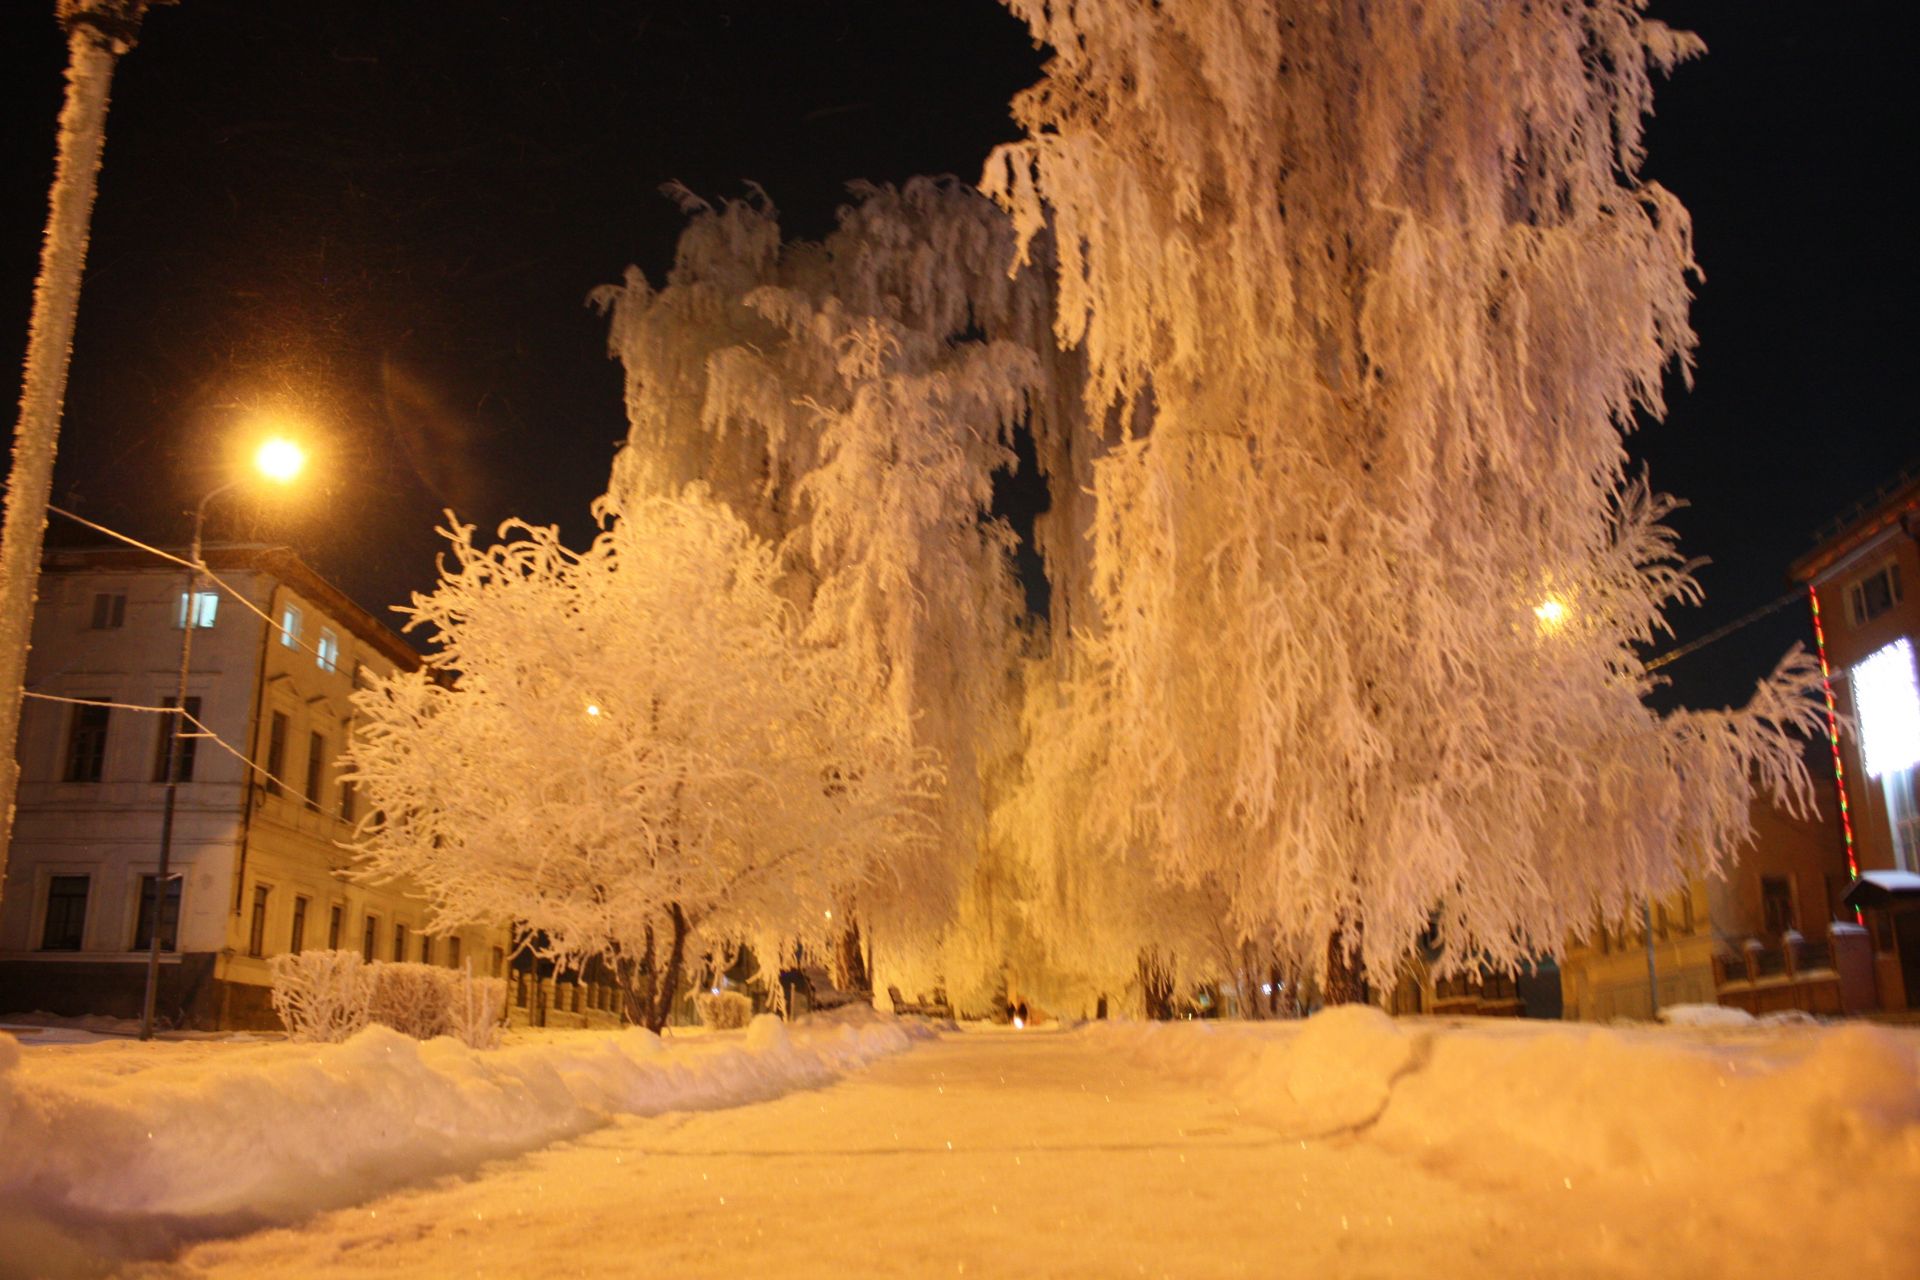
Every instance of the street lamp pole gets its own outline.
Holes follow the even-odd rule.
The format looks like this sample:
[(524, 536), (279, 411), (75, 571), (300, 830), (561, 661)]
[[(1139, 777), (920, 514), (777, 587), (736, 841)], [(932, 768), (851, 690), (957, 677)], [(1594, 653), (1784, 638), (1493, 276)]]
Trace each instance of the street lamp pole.
[[(140, 1035), (142, 1041), (152, 1037), (156, 1001), (159, 960), (169, 879), (172, 841), (184, 741), (188, 728), (185, 709), (187, 697), (193, 633), (197, 620), (196, 598), (202, 554), (204, 519), (209, 502), (215, 497), (234, 487), (239, 481), (232, 481), (205, 494), (195, 508), (188, 559), (187, 584), (181, 612), (182, 633), (173, 714), (174, 732), (164, 759), (166, 775), (158, 866), (149, 929), (149, 943)], [(173, 945), (177, 948), (178, 918), (173, 923)]]
[[(165, 789), (159, 855), (151, 918), (140, 1036), (143, 1041), (152, 1037), (157, 991), (159, 959), (171, 862), (172, 839), (184, 746), (188, 728), (186, 707), (193, 638), (198, 616), (197, 597), (202, 562), (204, 519), (211, 500), (243, 483), (238, 477), (206, 493), (194, 508), (185, 593), (181, 614), (182, 634), (173, 711), (174, 730), (165, 759)], [(252, 459), (255, 469), (267, 478), (285, 485), (305, 467), (306, 453), (293, 442), (277, 437), (264, 441)], [(173, 943), (177, 950), (179, 922), (176, 914)]]

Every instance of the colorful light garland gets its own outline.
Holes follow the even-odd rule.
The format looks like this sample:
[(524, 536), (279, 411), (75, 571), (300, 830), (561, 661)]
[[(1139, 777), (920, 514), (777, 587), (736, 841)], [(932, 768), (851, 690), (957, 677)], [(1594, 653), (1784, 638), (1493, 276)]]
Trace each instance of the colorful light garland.
[[(1837, 715), (1817, 588), (1810, 582), (1808, 587), (1814, 633), (1824, 695), (1840, 816), (1850, 880), (1857, 883), (1859, 874), (1853, 829), (1851, 823), (1844, 764), (1838, 736)], [(1863, 913), (1855, 907), (1856, 924), (1862, 921)]]

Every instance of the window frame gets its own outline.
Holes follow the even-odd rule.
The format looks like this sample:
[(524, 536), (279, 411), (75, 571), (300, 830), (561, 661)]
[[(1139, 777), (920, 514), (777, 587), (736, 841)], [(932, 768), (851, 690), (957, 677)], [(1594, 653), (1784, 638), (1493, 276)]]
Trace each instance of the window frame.
[(271, 796), (283, 796), (281, 778), (285, 764), (286, 742), (291, 726), (291, 718), (285, 711), (269, 710), (269, 734), (264, 791)]
[(288, 603), (282, 608), (279, 626), (279, 640), (282, 646), (291, 649), (300, 649), (304, 623), (304, 612), (297, 604)]
[(249, 921), (247, 955), (252, 958), (263, 958), (265, 954), (265, 942), (267, 922), (271, 904), (272, 886), (256, 882), (253, 887)]
[[(199, 738), (190, 734), (176, 739), (175, 730), (186, 726), (173, 715), (159, 717), (160, 723), (154, 768), (153, 781), (164, 784), (169, 781), (168, 771), (175, 743), (179, 744), (178, 776), (171, 780), (178, 782), (192, 782)], [(186, 715), (197, 721), (201, 714), (202, 700), (199, 696), (189, 694), (186, 699)], [(176, 697), (170, 694), (161, 698), (161, 705), (170, 711), (174, 708)]]
[[(42, 899), (43, 908), (38, 951), (62, 953), (84, 951), (88, 910), (90, 906), (92, 873), (87, 872), (56, 872), (49, 875)], [(62, 941), (58, 945), (48, 940), (56, 918), (55, 912), (56, 890), (61, 882), (81, 881), (78, 897), (78, 922), (73, 922), (71, 905), (60, 912), (59, 918), (73, 930), (70, 934), (64, 933)], [(70, 905), (73, 899), (69, 893), (61, 899)], [(71, 945), (66, 944), (67, 937), (71, 937)]]
[(184, 872), (169, 869), (167, 893), (148, 890), (159, 882), (158, 871), (138, 873), (135, 888), (135, 906), (132, 951), (144, 953), (150, 949), (151, 929), (150, 913), (159, 918), (158, 923), (163, 932), (160, 950), (164, 953), (178, 953), (180, 924), (184, 903)]
[(322, 809), (321, 801), (325, 783), (325, 770), (327, 751), (327, 738), (322, 732), (310, 731), (305, 781), (305, 805), (310, 811), (318, 812)]
[[(217, 590), (195, 590), (192, 594), (191, 610), (194, 629), (213, 629), (216, 625), (218, 614), (219, 594)], [(176, 605), (172, 629), (179, 630), (185, 628), (189, 613), (189, 597), (187, 591), (176, 592)]]
[[(104, 766), (110, 742), (112, 721), (111, 708), (102, 704), (112, 700), (106, 695), (93, 695), (89, 701), (73, 705), (69, 717), (66, 749), (62, 779), (69, 783), (98, 784), (105, 780)], [(97, 723), (92, 722), (97, 714)]]
[(88, 629), (96, 631), (124, 629), (127, 593), (123, 591), (95, 591), (93, 595)]
[(289, 934), (289, 954), (298, 955), (305, 950), (305, 927), (312, 901), (310, 897), (303, 895), (294, 895)]
[(338, 633), (331, 627), (323, 625), (320, 629), (315, 646), (316, 664), (321, 670), (331, 673), (337, 672), (339, 668), (341, 647)]

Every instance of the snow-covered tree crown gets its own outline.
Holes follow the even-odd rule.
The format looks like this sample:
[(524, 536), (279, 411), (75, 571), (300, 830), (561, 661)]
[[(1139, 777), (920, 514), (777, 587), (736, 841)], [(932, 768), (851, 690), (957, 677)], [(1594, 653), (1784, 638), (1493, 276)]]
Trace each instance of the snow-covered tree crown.
[(1747, 837), (1750, 772), (1789, 802), (1808, 799), (1807, 779), (1784, 728), (1811, 724), (1805, 657), (1790, 656), (1745, 714), (1653, 716), (1641, 702), (1650, 682), (1633, 648), (1664, 630), (1663, 607), (1698, 593), (1659, 519), (1668, 506), (1628, 474), (1622, 436), (1638, 412), (1660, 413), (1663, 373), (1689, 359), (1690, 222), (1678, 200), (1637, 173), (1653, 75), (1700, 45), (1645, 18), (1637, 1), (1173, 0), (1163, 3), (1007, 1), (1056, 56), (1014, 108), (1029, 137), (994, 154), (984, 182), (1027, 240), (1047, 229), (1057, 258), (1058, 338), (1086, 353), (1088, 421), (1129, 423), (1127, 438), (1096, 463), (1088, 587), (1099, 618), (1075, 662), (1093, 690), (1082, 703), (1111, 727), (1099, 801), (1114, 838), (1142, 843), (1179, 879), (1228, 890), (1240, 929), (1360, 942), (1370, 967), (1391, 967), (1435, 920), (1450, 963), (1519, 961), (1727, 856)]
[(566, 549), (555, 530), (510, 522), (497, 545), (477, 545), (472, 526), (449, 523), (451, 554), (435, 592), (414, 598), (409, 626), (426, 628), (435, 647), (421, 673), (396, 675), (355, 696), (363, 723), (350, 752), (352, 774), (376, 810), (360, 841), (367, 874), (408, 876), (427, 893), (441, 925), (516, 919), (543, 933), (553, 953), (580, 957), (627, 949), (676, 910), (710, 943), (753, 939), (775, 956), (786, 938), (824, 939), (833, 905), (928, 839), (920, 805), (934, 779), (905, 738), (874, 712), (848, 653), (806, 642), (796, 610), (779, 592), (776, 554), (737, 518), (698, 491), (631, 501), (584, 552)]
[(810, 640), (851, 650), (901, 731), (940, 755), (946, 780), (934, 813), (943, 834), (940, 856), (886, 891), (869, 890), (860, 908), (891, 937), (883, 956), (936, 938), (969, 874), (986, 819), (985, 775), (1010, 742), (1011, 666), (1020, 635), (1010, 527), (991, 512), (994, 476), (1015, 466), (1011, 437), (1016, 422), (1076, 412), (1077, 386), (1061, 394), (1044, 278), (1008, 276), (1015, 241), (1010, 221), (987, 199), (950, 179), (917, 179), (899, 188), (856, 186), (836, 231), (820, 244), (782, 243), (775, 213), (760, 199), (710, 206), (688, 199), (691, 220), (669, 279), (656, 290), (636, 271), (595, 298), (612, 312), (610, 347), (626, 368), (630, 436), (613, 469), (607, 508), (697, 478), (764, 535), (780, 543)]

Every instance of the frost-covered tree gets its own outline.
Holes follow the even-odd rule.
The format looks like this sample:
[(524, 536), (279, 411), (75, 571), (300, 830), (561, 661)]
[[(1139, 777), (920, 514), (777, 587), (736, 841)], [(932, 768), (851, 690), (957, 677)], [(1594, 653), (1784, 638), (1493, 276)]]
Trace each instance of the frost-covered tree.
[(12, 744), (16, 740), (51, 484), (105, 132), (112, 77), (119, 58), (133, 47), (150, 0), (56, 0), (54, 10), (68, 36), (67, 92), (59, 123), (56, 168), (37, 279), (0, 536), (0, 745), (0, 866), (0, 893), (4, 893), (19, 770)]
[(1642, 0), (1078, 0), (1006, 0), (1055, 56), (1014, 108), (1028, 138), (994, 153), (984, 188), (1010, 211), (1023, 242), (1048, 234), (1059, 301), (1055, 336), (1087, 359), (1085, 422), (1120, 435), (1095, 463), (1091, 537), (1074, 575), (1091, 593), (1078, 661), (1108, 740), (1092, 797), (1176, 881), (1225, 893), (1236, 931), (1323, 940), (1336, 986), (1350, 954), (1387, 969), (1432, 925), (1452, 966), (1513, 964), (1678, 887), (1692, 870), (1720, 865), (1747, 839), (1750, 778), (1792, 804), (1811, 797), (1788, 727), (1811, 725), (1805, 657), (1792, 654), (1743, 711), (1655, 716), (1642, 701), (1652, 682), (1636, 650), (1664, 630), (1663, 609), (1698, 592), (1660, 519), (1669, 506), (1629, 472), (1622, 438), (1640, 414), (1661, 415), (1664, 374), (1690, 364), (1690, 224), (1679, 200), (1638, 173), (1653, 76), (1701, 47), (1642, 14)]
[(450, 557), (432, 594), (414, 597), (407, 627), (426, 629), (434, 646), (422, 672), (397, 674), (355, 697), (362, 724), (349, 752), (350, 774), (374, 810), (357, 843), (368, 877), (407, 876), (430, 900), (438, 927), (517, 919), (557, 958), (605, 957), (628, 992), (630, 1015), (654, 1029), (663, 1024), (689, 959), (744, 942), (772, 957), (789, 938), (825, 943), (839, 902), (914, 855), (928, 837), (921, 805), (934, 780), (926, 763), (876, 703), (852, 652), (808, 640), (798, 611), (780, 592), (775, 551), (696, 487), (677, 496), (628, 497), (585, 551), (566, 549), (555, 530), (510, 523), (496, 545), (477, 545), (472, 526), (449, 522)]
[(612, 474), (611, 503), (698, 479), (786, 553), (788, 594), (805, 610), (809, 639), (853, 651), (898, 730), (939, 754), (945, 781), (930, 811), (943, 836), (927, 857), (864, 889), (856, 906), (889, 978), (922, 989), (943, 977), (939, 936), (971, 878), (988, 805), (984, 782), (1012, 742), (1012, 664), (1019, 638), (1010, 528), (990, 513), (994, 475), (1015, 465), (1010, 435), (1018, 421), (1078, 411), (1073, 391), (1060, 394), (1044, 279), (1009, 277), (1014, 240), (1009, 220), (986, 199), (950, 180), (917, 179), (900, 188), (862, 187), (824, 243), (783, 243), (775, 215), (762, 199), (709, 207), (696, 200), (669, 279), (657, 290), (637, 271), (596, 297), (612, 311), (611, 350), (625, 364), (630, 435)]

